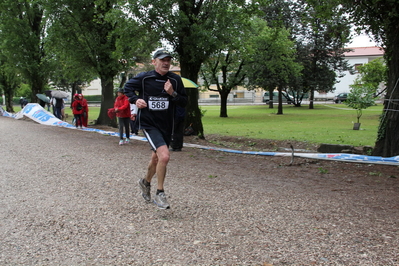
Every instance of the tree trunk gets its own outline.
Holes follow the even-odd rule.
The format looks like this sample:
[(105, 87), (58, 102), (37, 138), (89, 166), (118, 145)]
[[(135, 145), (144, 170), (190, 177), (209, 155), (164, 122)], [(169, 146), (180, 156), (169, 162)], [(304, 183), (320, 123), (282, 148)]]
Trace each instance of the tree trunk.
[(312, 88), (310, 89), (309, 102), (309, 109), (314, 109), (314, 89)]
[(113, 80), (113, 76), (107, 76), (109, 77), (101, 76), (101, 83), (102, 91), (101, 106), (99, 116), (97, 120), (96, 124), (101, 125), (106, 125), (114, 127), (118, 127), (115, 119), (111, 120), (108, 116), (108, 109), (113, 107), (114, 105), (114, 98)]
[(282, 90), (280, 86), (278, 89), (278, 108), (277, 115), (281, 115), (283, 114), (282, 99)]
[(272, 109), (274, 108), (273, 101), (274, 101), (273, 97), (274, 99), (273, 91), (274, 93), (274, 88), (275, 87), (271, 88), (267, 91), (269, 91), (269, 108)]
[(6, 111), (12, 113), (14, 113), (13, 104), (13, 99), (11, 90), (4, 90), (4, 95), (6, 99)]
[[(397, 99), (399, 99), (399, 50), (396, 48), (399, 47), (399, 35), (396, 34), (396, 31), (388, 30), (387, 33), (391, 33), (391, 36), (387, 36), (386, 40), (391, 40), (387, 46), (386, 51), (390, 53), (385, 55), (389, 71), (388, 76), (387, 92), (384, 103), (384, 109), (380, 121), (377, 138), (373, 152), (373, 155), (377, 156), (390, 157), (399, 155), (399, 105)], [(395, 28), (397, 25), (393, 25)]]
[(220, 117), (228, 117), (227, 112), (227, 99), (230, 91), (228, 92), (223, 90), (219, 92), (221, 99), (220, 113)]
[[(39, 103), (40, 101), (36, 94), (41, 94), (44, 90), (44, 80), (40, 80), (41, 76), (39, 74), (35, 77), (33, 77), (33, 80), (31, 80), (31, 93), (30, 102), (33, 103)], [(36, 75), (32, 75), (34, 76)]]
[[(190, 88), (185, 90), (188, 96), (188, 103), (186, 107), (185, 127), (192, 126), (197, 135), (201, 139), (205, 139), (204, 134), (202, 122), (202, 116), (201, 111), (198, 104), (199, 96), (198, 88)], [(197, 83), (198, 79), (198, 75), (201, 64), (198, 64), (198, 62), (191, 63), (181, 60), (181, 76), (189, 79)]]

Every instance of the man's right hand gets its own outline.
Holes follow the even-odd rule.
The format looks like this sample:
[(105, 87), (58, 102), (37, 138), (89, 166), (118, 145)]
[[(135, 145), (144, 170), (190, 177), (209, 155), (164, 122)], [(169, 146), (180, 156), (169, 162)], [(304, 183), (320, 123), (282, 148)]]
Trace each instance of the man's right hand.
[(147, 103), (142, 99), (138, 99), (136, 102), (136, 106), (141, 109), (144, 108), (148, 107), (147, 106)]

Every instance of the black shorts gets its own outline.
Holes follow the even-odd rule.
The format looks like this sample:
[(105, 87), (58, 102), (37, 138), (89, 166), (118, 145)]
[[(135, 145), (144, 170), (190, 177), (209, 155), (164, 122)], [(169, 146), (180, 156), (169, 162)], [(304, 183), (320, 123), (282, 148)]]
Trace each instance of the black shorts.
[(146, 137), (148, 141), (151, 146), (152, 150), (155, 151), (161, 146), (166, 145), (168, 148), (170, 143), (170, 141), (166, 139), (160, 131), (156, 129), (142, 129), (144, 134)]

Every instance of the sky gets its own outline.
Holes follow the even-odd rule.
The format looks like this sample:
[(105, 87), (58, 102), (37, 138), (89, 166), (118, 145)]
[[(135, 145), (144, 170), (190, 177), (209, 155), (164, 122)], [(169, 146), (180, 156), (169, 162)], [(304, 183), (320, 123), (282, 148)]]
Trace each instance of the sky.
[(368, 36), (364, 34), (362, 35), (360, 35), (354, 38), (353, 39), (351, 44), (347, 45), (347, 47), (363, 47), (376, 46), (375, 42), (371, 40), (372, 39)]

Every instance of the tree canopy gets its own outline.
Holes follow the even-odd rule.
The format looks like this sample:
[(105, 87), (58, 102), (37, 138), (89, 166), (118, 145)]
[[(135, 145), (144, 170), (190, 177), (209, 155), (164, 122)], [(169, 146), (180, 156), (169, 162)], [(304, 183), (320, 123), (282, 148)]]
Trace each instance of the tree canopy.
[[(144, 24), (150, 25), (152, 29), (159, 32), (160, 38), (173, 48), (179, 62), (182, 76), (190, 79), (197, 83), (201, 65), (214, 53), (227, 45), (233, 39), (241, 21), (248, 19), (255, 10), (253, 4), (247, 1), (241, 0), (215, 1), (206, 1), (168, 0), (160, 1), (141, 0), (137, 1), (129, 1), (131, 9), (139, 21)], [(201, 113), (198, 104), (198, 89), (187, 89), (189, 100), (186, 110), (186, 125), (191, 125), (200, 138), (204, 138), (203, 126), (201, 119)]]
[(51, 57), (47, 54), (45, 49), (47, 37), (46, 32), (49, 25), (45, 15), (45, 9), (42, 1), (24, 1), (2, 0), (0, 4), (0, 47), (2, 51), (3, 59), (7, 60), (8, 64), (13, 66), (12, 69), (22, 76), (22, 77), (30, 86), (32, 91), (30, 97), (33, 102), (36, 98), (36, 94), (42, 92), (48, 83), (51, 70)]

